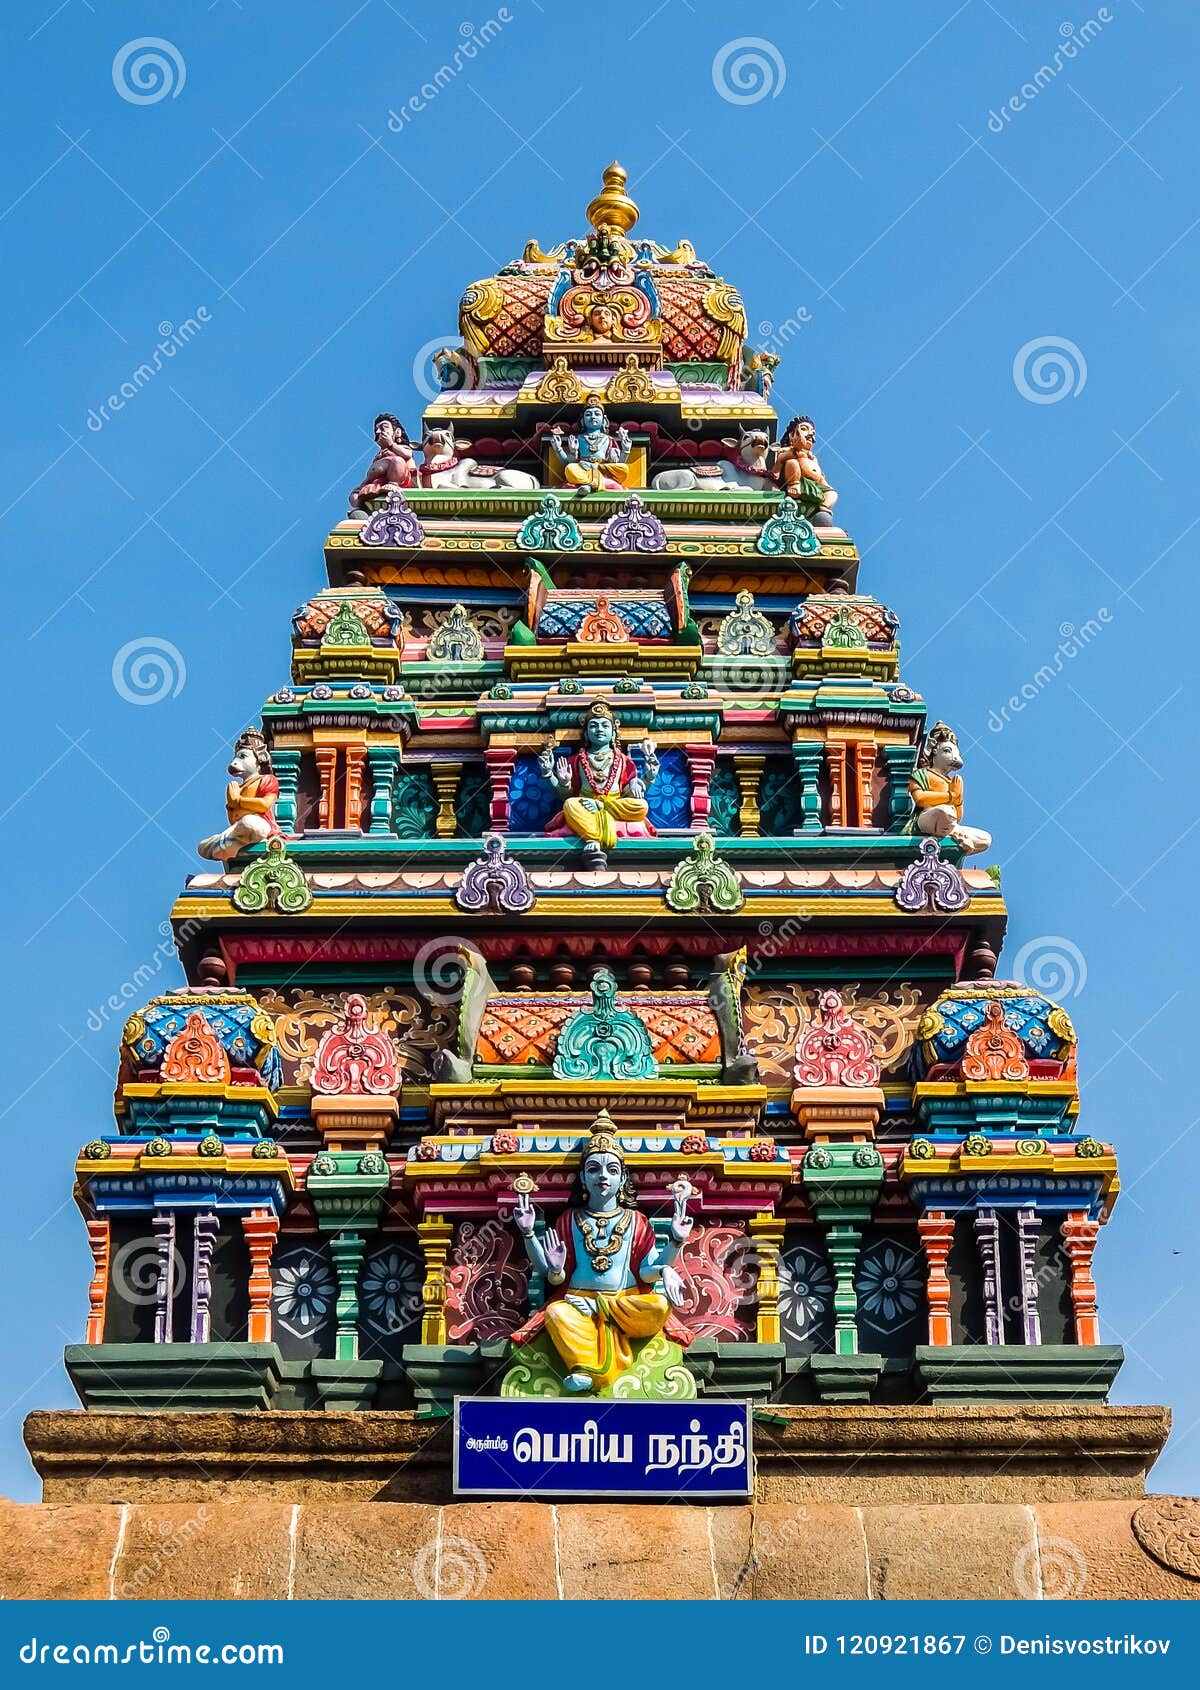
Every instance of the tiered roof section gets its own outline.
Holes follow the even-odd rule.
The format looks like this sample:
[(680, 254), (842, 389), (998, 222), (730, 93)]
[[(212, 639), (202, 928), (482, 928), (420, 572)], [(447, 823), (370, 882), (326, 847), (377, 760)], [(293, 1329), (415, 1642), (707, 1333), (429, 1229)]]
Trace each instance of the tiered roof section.
[[(743, 300), (689, 245), (642, 238), (623, 169), (612, 164), (587, 211), (587, 233), (523, 255), (463, 293), (460, 345), (440, 355), (443, 384), (412, 441), (393, 412), (376, 419), (374, 458), (324, 545), (328, 579), (292, 616), (291, 669), (233, 755), (226, 816), (172, 912), (190, 987), (155, 1001), (126, 1029), (114, 1131), (85, 1146), (76, 1175), (96, 1262), (88, 1340), (67, 1357), (85, 1402), (147, 1404), (177, 1386), (193, 1405), (444, 1407), (456, 1390), (522, 1389), (509, 1345), (547, 1294), (510, 1224), (513, 1202), (534, 1195), (542, 1225), (562, 1212), (587, 1141), (615, 1144), (659, 1233), (681, 1202), (696, 1223), (677, 1263), (695, 1389), (815, 1401), (1104, 1396), (1120, 1354), (1098, 1343), (1091, 1251), (1117, 1191), (1113, 1152), (1080, 1128), (1074, 1032), (1064, 1011), (1023, 985), (993, 979), (1007, 919), (997, 872), (974, 865), (991, 843), (966, 814), (958, 742), (900, 671), (899, 616), (859, 587), (859, 558), (806, 417), (780, 424), (770, 398), (777, 358), (749, 346)], [(125, 1255), (143, 1239), (155, 1271), (143, 1305), (124, 1297)], [(191, 1371), (161, 1346), (188, 1338)]]

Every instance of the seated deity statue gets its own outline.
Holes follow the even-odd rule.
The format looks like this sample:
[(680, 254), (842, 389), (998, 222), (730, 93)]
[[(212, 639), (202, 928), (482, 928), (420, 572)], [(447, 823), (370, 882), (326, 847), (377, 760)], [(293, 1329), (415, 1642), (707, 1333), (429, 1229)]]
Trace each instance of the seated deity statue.
[(579, 432), (565, 435), (560, 425), (555, 424), (549, 431), (552, 448), (563, 467), (564, 481), (582, 491), (603, 490), (619, 490), (627, 486), (633, 472), (628, 460), (631, 448), (631, 437), (623, 426), (611, 432), (605, 411), (600, 404), (590, 401), (585, 405), (581, 416)]
[[(650, 1222), (636, 1210), (634, 1183), (611, 1131), (593, 1131), (584, 1148), (569, 1207), (540, 1239), (535, 1232), (535, 1212), (529, 1192), (519, 1193), (513, 1216), (531, 1263), (548, 1286), (546, 1305), (513, 1336), (518, 1347), (545, 1330), (567, 1370), (561, 1387), (575, 1394), (603, 1391), (634, 1363), (631, 1340), (646, 1340), (661, 1332), (686, 1346), (691, 1336), (672, 1315), (672, 1295), (679, 1297), (679, 1283), (671, 1265), (691, 1234), (693, 1223), (686, 1211), (686, 1195), (677, 1190), (668, 1241), (659, 1243)], [(604, 1114), (593, 1123), (593, 1129), (613, 1125)]]
[(390, 487), (405, 489), (413, 487), (415, 478), (414, 450), (405, 430), (398, 418), (391, 414), (383, 413), (376, 417), (374, 425), (376, 453), (361, 484), (350, 492), (349, 507), (352, 512), (366, 508), (368, 500), (385, 495)]
[(204, 839), (197, 846), (198, 855), (209, 860), (232, 860), (244, 847), (281, 835), (273, 812), (281, 789), (272, 771), (271, 756), (262, 733), (256, 729), (248, 729), (238, 739), (228, 772), (232, 777), (226, 789), (226, 808), (228, 825), (222, 832)]
[(654, 742), (648, 738), (640, 744), (646, 773), (643, 781), (632, 758), (622, 749), (618, 724), (609, 705), (601, 700), (593, 704), (582, 719), (582, 746), (576, 754), (556, 758), (553, 743), (546, 746), (539, 759), (540, 772), (563, 799), (563, 810), (546, 825), (547, 836), (574, 834), (584, 842), (584, 857), (588, 868), (604, 868), (607, 854), (621, 838), (650, 838), (657, 832), (648, 819), (647, 787), (658, 777), (659, 763)]
[(832, 526), (832, 508), (839, 497), (826, 480), (815, 452), (815, 426), (808, 416), (797, 416), (790, 421), (784, 433), (775, 465), (775, 473), (785, 494), (796, 499), (814, 511), (813, 526)]
[(944, 723), (938, 721), (928, 733), (908, 790), (917, 811), (905, 830), (937, 838), (948, 838), (968, 855), (986, 851), (992, 843), (991, 835), (983, 830), (963, 825), (963, 783), (960, 772), (964, 764), (955, 733)]

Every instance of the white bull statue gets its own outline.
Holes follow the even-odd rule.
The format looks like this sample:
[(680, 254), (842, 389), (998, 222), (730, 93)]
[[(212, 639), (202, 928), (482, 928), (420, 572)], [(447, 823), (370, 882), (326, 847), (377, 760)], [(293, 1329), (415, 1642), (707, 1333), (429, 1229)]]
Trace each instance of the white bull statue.
[(469, 447), (469, 442), (457, 440), (450, 429), (426, 430), (421, 443), (423, 462), (418, 471), (420, 486), (430, 488), (536, 490), (541, 483), (530, 473), (490, 464), (482, 464), (473, 458), (457, 455)]
[(652, 488), (667, 491), (717, 491), (741, 489), (760, 492), (773, 490), (776, 484), (771, 464), (771, 445), (766, 430), (761, 428), (742, 428), (737, 439), (725, 438), (721, 443), (731, 449), (734, 456), (684, 467), (663, 470), (653, 477)]

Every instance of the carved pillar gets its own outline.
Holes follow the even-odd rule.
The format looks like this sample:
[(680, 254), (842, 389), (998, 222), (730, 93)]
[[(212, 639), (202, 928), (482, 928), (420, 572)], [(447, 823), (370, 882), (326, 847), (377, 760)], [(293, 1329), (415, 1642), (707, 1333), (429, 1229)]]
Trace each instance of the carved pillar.
[(750, 1218), (748, 1225), (749, 1235), (754, 1242), (758, 1268), (757, 1293), (757, 1341), (764, 1343), (778, 1343), (782, 1340), (779, 1306), (779, 1262), (784, 1233), (784, 1221), (767, 1211)]
[(1099, 1333), (1096, 1286), (1090, 1270), (1099, 1229), (1099, 1222), (1088, 1217), (1085, 1212), (1072, 1211), (1062, 1224), (1061, 1234), (1071, 1265), (1071, 1289), (1076, 1343), (1083, 1345), (1099, 1344)]
[(371, 794), (368, 813), (369, 823), (367, 831), (372, 834), (389, 834), (393, 832), (392, 805), (394, 787), (400, 764), (399, 747), (383, 744), (369, 744), (366, 749), (366, 760), (371, 779)]
[(765, 756), (735, 756), (733, 762), (739, 789), (739, 825), (742, 836), (757, 837), (760, 832), (761, 815), (758, 804), (758, 800), (765, 767)]
[(330, 1250), (338, 1282), (336, 1306), (335, 1360), (354, 1361), (358, 1359), (358, 1318), (359, 1312), (358, 1279), (365, 1250), (366, 1238), (363, 1232), (351, 1229), (340, 1229), (330, 1234)]
[(1034, 1208), (1023, 1208), (1017, 1211), (1017, 1217), (1024, 1343), (1028, 1345), (1038, 1345), (1042, 1342), (1038, 1297), (1038, 1284), (1036, 1254), (1041, 1219)]
[(857, 826), (868, 827), (873, 825), (873, 783), (877, 752), (874, 743), (859, 741), (855, 747), (855, 789)]
[(799, 739), (792, 742), (792, 752), (801, 788), (800, 806), (802, 819), (799, 831), (803, 833), (822, 831), (821, 801), (819, 779), (824, 757), (824, 747), (821, 741)]
[(249, 1342), (270, 1342), (272, 1334), (271, 1285), (270, 1264), (280, 1225), (279, 1217), (269, 1210), (255, 1210), (242, 1216), (241, 1222), (250, 1258), (250, 1271), (248, 1281), (249, 1305), (247, 1335)]
[(921, 1216), (917, 1224), (927, 1263), (928, 1340), (931, 1346), (949, 1346), (952, 1341), (950, 1306), (951, 1287), (946, 1265), (954, 1234), (954, 1219), (943, 1212), (934, 1210)]
[(86, 1344), (98, 1344), (103, 1342), (106, 1304), (111, 1252), (111, 1228), (109, 1216), (86, 1222), (87, 1236), (94, 1263), (94, 1271), (88, 1287), (88, 1313), (85, 1337)]
[(345, 767), (345, 813), (343, 825), (348, 829), (361, 828), (363, 803), (363, 775), (365, 756), (365, 746), (347, 744), (344, 749)]
[(874, 1145), (848, 1142), (811, 1145), (801, 1165), (801, 1179), (825, 1238), (834, 1278), (834, 1354), (849, 1356), (859, 1354), (857, 1326), (857, 1297), (854, 1276), (864, 1233), (879, 1194), (884, 1175), (883, 1161)]
[(999, 1250), (999, 1220), (995, 1209), (984, 1208), (977, 1211), (974, 1222), (974, 1228), (983, 1271), (983, 1290), (985, 1333), (985, 1342), (989, 1345), (1003, 1344), (1004, 1338), (1001, 1302), (1002, 1286)]
[(314, 754), (319, 780), (318, 824), (320, 829), (327, 830), (335, 826), (334, 811), (334, 798), (336, 778), (337, 747), (328, 745), (314, 746)]
[(908, 788), (916, 763), (916, 749), (913, 745), (889, 744), (885, 743), (878, 749), (885, 769), (888, 787), (888, 826), (893, 829), (898, 829), (912, 813), (913, 807)]
[(697, 831), (709, 827), (711, 814), (711, 781), (717, 756), (717, 748), (711, 744), (688, 744), (684, 748), (691, 778), (690, 823), (692, 829)]
[(275, 815), (281, 832), (286, 836), (295, 836), (298, 808), (298, 791), (301, 766), (301, 754), (299, 750), (285, 749), (272, 751), (272, 767), (280, 789), (276, 804)]
[(830, 805), (829, 826), (840, 827), (847, 825), (848, 817), (846, 788), (847, 774), (847, 747), (846, 742), (832, 739), (826, 742), (825, 750), (830, 780)]
[(154, 1343), (170, 1342), (172, 1337), (172, 1319), (177, 1259), (175, 1243), (175, 1214), (171, 1213), (153, 1215), (152, 1229), (155, 1236), (157, 1255), (157, 1274), (155, 1304)]
[(490, 747), (483, 753), (492, 787), (490, 807), (490, 827), (495, 830), (507, 831), (509, 824), (509, 792), (517, 755), (515, 748)]
[(191, 1342), (196, 1343), (208, 1343), (211, 1332), (211, 1260), (219, 1224), (218, 1218), (213, 1212), (196, 1212), (193, 1222), (193, 1252), (191, 1298)]
[(435, 836), (441, 838), (453, 837), (457, 831), (456, 801), (462, 773), (462, 764), (458, 762), (433, 762), (430, 768), (437, 806), (435, 821)]
[(422, 1290), (423, 1312), (421, 1343), (428, 1345), (444, 1345), (447, 1340), (445, 1309), (446, 1303), (445, 1269), (453, 1234), (453, 1224), (439, 1214), (420, 1220), (417, 1231), (425, 1267), (425, 1277)]

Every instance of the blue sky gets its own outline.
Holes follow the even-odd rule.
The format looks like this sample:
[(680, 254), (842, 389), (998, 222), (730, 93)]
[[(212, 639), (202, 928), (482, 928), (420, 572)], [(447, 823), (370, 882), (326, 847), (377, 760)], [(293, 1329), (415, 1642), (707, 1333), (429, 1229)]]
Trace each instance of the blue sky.
[[(69, 1188), (77, 1146), (108, 1124), (119, 1023), (103, 1001), (162, 951), (164, 918), (203, 834), (218, 826), (228, 743), (287, 674), (289, 614), (323, 579), (320, 544), (366, 464), (377, 409), (418, 421), (422, 350), (452, 338), (461, 288), (522, 249), (575, 234), (610, 157), (624, 162), (649, 236), (693, 245), (745, 292), (753, 335), (783, 353), (777, 404), (817, 418), (823, 462), (864, 558), (861, 582), (901, 613), (904, 674), (959, 731), (967, 756), (968, 819), (992, 830), (1013, 918), (1006, 958), (1063, 959), (1065, 999), (1080, 1030), (1087, 1127), (1118, 1145), (1126, 1191), (1096, 1258), (1104, 1336), (1128, 1346), (1118, 1399), (1172, 1404), (1177, 1427), (1154, 1488), (1200, 1489), (1200, 1383), (1191, 1342), (1196, 1287), (1193, 918), (1183, 889), (1196, 843), (1195, 779), (1183, 753), (1194, 630), (1195, 263), (1196, 13), (1181, 3), (1057, 7), (1018, 0), (763, 4), (746, 13), (694, 0), (665, 0), (626, 39), (620, 17), (531, 0), (458, 11), (393, 3), (39, 3), (6, 8), (2, 343), (8, 375), (0, 511), (9, 578), (8, 1013), (5, 1018), (9, 1211), (0, 1251), (6, 1354), (0, 1492), (36, 1495), (19, 1432), (28, 1409), (73, 1402), (58, 1358), (82, 1334), (90, 1260)], [(488, 39), (419, 111), (410, 103), (475, 25)], [(174, 333), (183, 342), (119, 412), (103, 404)], [(134, 673), (146, 643), (167, 649), (168, 674)]]

